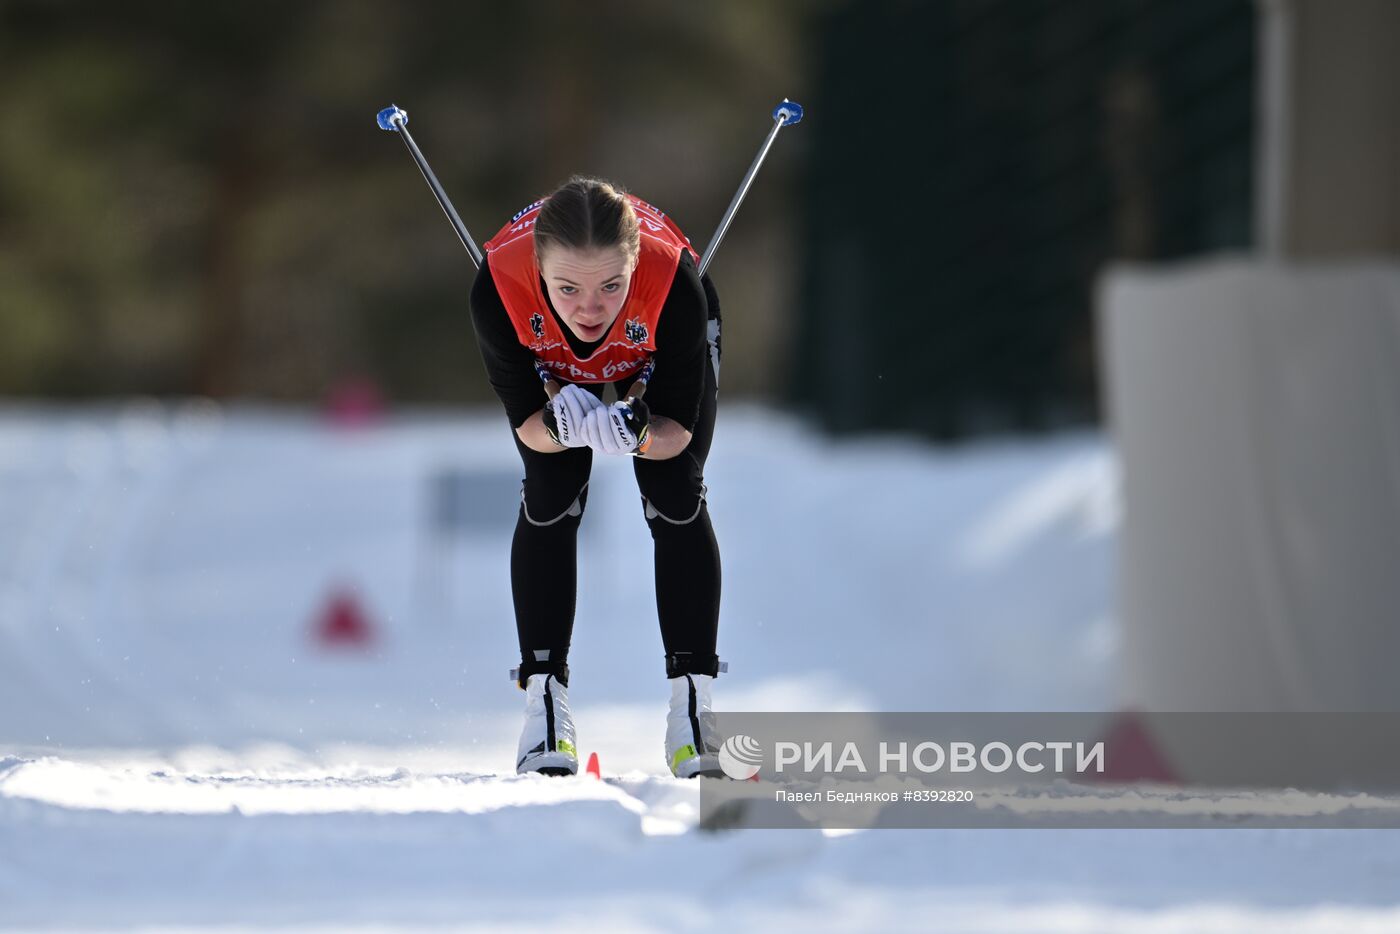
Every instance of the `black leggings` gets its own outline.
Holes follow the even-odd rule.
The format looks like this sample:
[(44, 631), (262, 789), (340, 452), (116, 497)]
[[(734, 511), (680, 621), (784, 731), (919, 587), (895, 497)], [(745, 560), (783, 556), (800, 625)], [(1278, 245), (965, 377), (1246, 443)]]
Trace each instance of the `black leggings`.
[[(713, 660), (716, 649), (721, 577), (720, 558), (705, 499), (703, 471), (712, 440), (716, 416), (716, 373), (709, 365), (699, 416), (689, 445), (673, 459), (632, 458), (644, 513), (654, 542), (655, 586), (662, 641), (668, 657), (668, 674), (674, 667), (670, 656)], [(546, 454), (531, 450), (515, 438), (525, 469), (521, 507), (512, 544), (511, 569), (515, 613), (524, 671), (553, 671), (567, 681), (566, 661), (574, 621), (577, 581), (577, 533), (586, 501), (593, 451), (587, 447)]]

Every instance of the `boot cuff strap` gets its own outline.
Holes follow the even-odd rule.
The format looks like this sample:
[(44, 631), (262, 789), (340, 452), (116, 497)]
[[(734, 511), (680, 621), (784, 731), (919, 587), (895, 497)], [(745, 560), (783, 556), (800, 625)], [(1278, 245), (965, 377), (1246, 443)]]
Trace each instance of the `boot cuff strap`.
[(523, 660), (519, 667), (510, 669), (510, 677), (521, 689), (525, 689), (529, 676), (536, 674), (553, 674), (556, 680), (566, 687), (568, 686), (569, 672), (567, 663), (563, 660), (549, 660), (543, 661), (532, 659)]
[(721, 662), (716, 654), (708, 655), (684, 652), (666, 654), (666, 675), (668, 679), (688, 674), (707, 675), (713, 677), (728, 670), (727, 662)]

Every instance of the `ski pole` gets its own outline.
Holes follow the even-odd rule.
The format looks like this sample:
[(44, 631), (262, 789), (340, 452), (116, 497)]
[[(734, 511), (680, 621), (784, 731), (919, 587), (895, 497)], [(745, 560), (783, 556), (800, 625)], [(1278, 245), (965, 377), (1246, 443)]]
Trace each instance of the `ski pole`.
[(482, 255), (441, 185), (407, 129), (408, 113), (392, 104), (377, 114), (377, 122), (381, 129), (398, 133), (463, 245), (471, 257), (476, 267), (480, 269), (482, 262)]
[[(720, 243), (753, 181), (779, 131), (785, 126), (797, 124), (803, 117), (803, 107), (785, 97), (772, 113), (774, 124), (724, 214), (717, 230), (701, 259), (697, 275), (703, 278)], [(654, 368), (654, 362), (649, 361), (642, 373), (635, 382), (632, 391), (624, 403), (633, 408), (645, 393)]]
[(802, 106), (785, 98), (772, 112), (774, 124), (760, 148), (758, 153), (736, 192), (700, 262), (698, 275), (704, 277), (716, 251), (775, 139), (778, 133), (784, 126), (793, 125), (801, 121), (803, 114)]
[[(423, 155), (407, 129), (408, 113), (392, 104), (377, 114), (376, 119), (380, 129), (398, 133), (464, 247), (479, 271), (482, 264), (482, 254)], [(552, 401), (561, 390), (560, 385), (543, 365), (537, 361), (536, 370), (542, 381), (548, 399)], [(650, 366), (647, 367), (646, 376), (650, 375)], [(646, 387), (643, 380), (642, 391)]]
[[(392, 104), (376, 114), (377, 124), (381, 129), (399, 134), (410, 154), (452, 226), (458, 238), (479, 270), (483, 261), (481, 253), (453, 205), (407, 129), (408, 113)], [(552, 400), (562, 389), (542, 365), (537, 363), (536, 369), (543, 382), (547, 397)]]

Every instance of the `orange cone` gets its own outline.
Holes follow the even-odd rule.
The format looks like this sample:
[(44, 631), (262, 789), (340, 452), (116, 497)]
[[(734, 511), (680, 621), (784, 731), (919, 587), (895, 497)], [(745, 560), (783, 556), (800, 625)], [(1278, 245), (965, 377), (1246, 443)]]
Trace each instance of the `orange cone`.
[(1134, 710), (1121, 711), (1115, 716), (1102, 740), (1113, 752), (1102, 774), (1091, 775), (1092, 779), (1108, 783), (1145, 782), (1168, 784), (1182, 784), (1182, 779), (1147, 728), (1141, 716)]
[(331, 648), (346, 647), (365, 647), (374, 640), (373, 626), (354, 594), (347, 590), (339, 590), (332, 593), (331, 597), (316, 623), (315, 634), (316, 640), (320, 645)]
[(601, 780), (599, 761), (598, 756), (596, 752), (592, 752), (589, 757), (586, 769), (586, 773), (597, 779)]

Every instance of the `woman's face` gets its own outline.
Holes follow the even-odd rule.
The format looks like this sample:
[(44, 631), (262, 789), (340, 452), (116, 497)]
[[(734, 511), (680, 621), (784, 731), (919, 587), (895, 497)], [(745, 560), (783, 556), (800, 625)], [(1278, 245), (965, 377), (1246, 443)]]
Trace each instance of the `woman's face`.
[(627, 297), (635, 263), (619, 248), (580, 250), (552, 245), (545, 249), (540, 259), (541, 273), (554, 308), (573, 333), (584, 342), (596, 341), (606, 333), (617, 317)]

